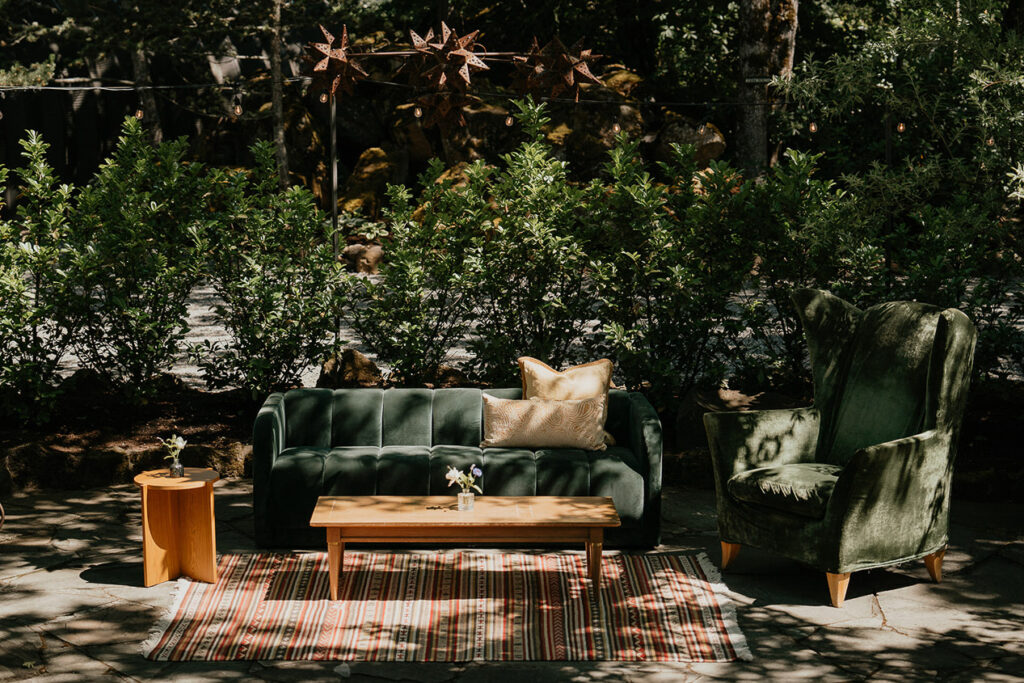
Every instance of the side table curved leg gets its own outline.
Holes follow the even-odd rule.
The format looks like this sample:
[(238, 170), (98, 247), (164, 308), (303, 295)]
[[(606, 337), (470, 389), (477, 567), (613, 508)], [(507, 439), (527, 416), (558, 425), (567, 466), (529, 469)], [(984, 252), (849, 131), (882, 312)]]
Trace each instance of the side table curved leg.
[(217, 579), (213, 484), (209, 482), (201, 488), (178, 491), (179, 523), (180, 572), (200, 581), (215, 583)]
[(178, 547), (178, 509), (176, 492), (142, 486), (142, 507), (144, 567), (144, 586), (149, 587), (177, 577), (181, 572), (180, 554)]

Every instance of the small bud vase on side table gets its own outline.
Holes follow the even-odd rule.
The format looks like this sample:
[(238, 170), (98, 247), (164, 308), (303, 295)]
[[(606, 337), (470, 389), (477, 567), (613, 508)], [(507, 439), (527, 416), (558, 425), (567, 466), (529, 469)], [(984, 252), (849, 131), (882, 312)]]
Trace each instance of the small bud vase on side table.
[(473, 511), (475, 494), (471, 491), (464, 491), (459, 493), (457, 497), (458, 501), (458, 511)]

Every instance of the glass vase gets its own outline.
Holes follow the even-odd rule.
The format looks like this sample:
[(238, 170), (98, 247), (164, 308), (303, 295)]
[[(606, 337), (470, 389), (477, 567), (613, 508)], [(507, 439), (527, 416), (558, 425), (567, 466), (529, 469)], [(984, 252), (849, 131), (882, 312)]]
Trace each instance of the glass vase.
[(172, 478), (178, 478), (184, 476), (184, 467), (179, 459), (175, 458), (169, 465), (169, 476)]
[(474, 493), (470, 491), (468, 492), (460, 492), (458, 495), (458, 511), (472, 511), (474, 506)]

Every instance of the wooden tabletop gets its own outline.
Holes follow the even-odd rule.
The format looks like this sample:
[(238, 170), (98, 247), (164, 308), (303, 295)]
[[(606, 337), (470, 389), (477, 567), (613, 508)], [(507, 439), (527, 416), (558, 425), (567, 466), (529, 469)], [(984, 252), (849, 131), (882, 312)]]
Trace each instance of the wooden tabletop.
[(458, 511), (455, 496), (320, 496), (311, 518), (310, 527), (348, 526), (413, 526), (434, 527), (491, 525), (535, 527), (544, 526), (616, 527), (621, 524), (611, 498), (603, 497), (524, 496), (520, 497), (476, 496), (473, 511)]
[(220, 478), (217, 472), (209, 468), (199, 468), (185, 467), (183, 477), (171, 477), (168, 468), (147, 471), (139, 474), (133, 479), (139, 487), (146, 486), (163, 489), (179, 490), (204, 487), (207, 483), (216, 481)]

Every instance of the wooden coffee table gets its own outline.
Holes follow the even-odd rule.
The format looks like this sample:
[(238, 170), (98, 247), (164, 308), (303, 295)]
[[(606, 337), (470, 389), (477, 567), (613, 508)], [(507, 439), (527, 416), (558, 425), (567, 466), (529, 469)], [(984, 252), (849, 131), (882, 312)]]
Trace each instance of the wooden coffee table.
[(144, 585), (148, 587), (186, 574), (196, 580), (213, 583), (217, 581), (213, 485), (220, 477), (214, 470), (203, 468), (185, 468), (183, 477), (171, 478), (166, 468), (141, 473), (133, 479), (142, 492), (142, 509), (144, 564)]
[(611, 497), (565, 497), (535, 496), (513, 497), (477, 496), (472, 511), (458, 511), (454, 496), (321, 496), (310, 519), (310, 527), (326, 527), (329, 567), (331, 600), (337, 600), (340, 569), (343, 563), (344, 545), (348, 542), (373, 543), (469, 543), (473, 542), (542, 543), (584, 542), (586, 548), (589, 579), (599, 586), (604, 528), (621, 526)]

